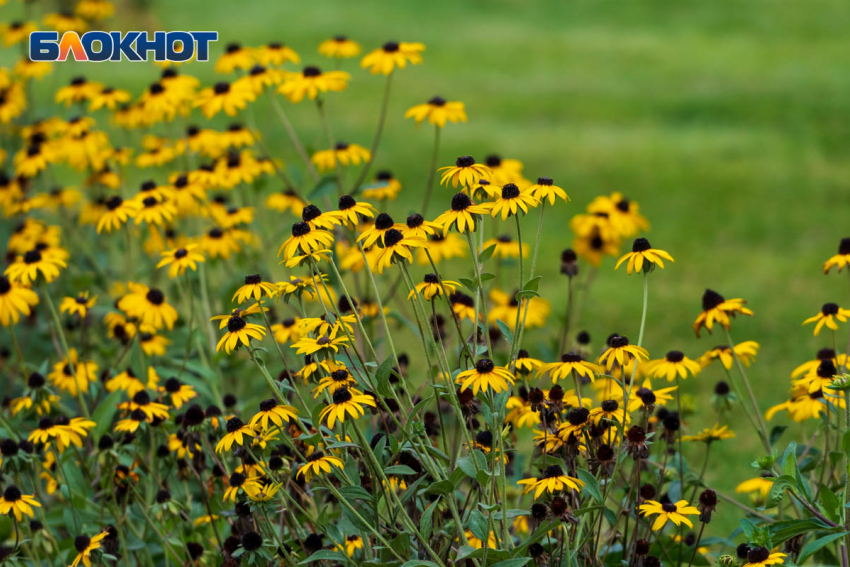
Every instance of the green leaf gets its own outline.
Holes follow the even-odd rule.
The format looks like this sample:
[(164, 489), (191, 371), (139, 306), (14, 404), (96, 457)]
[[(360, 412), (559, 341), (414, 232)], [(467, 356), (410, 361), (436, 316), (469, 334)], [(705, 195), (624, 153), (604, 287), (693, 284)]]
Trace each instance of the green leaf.
[(428, 506), (423, 512), (420, 518), (419, 527), (423, 537), (425, 540), (429, 540), (431, 536), (433, 528), (433, 514), (436, 509), (439, 502), (439, 497), (438, 499), (428, 505)]
[(531, 557), (525, 557), (523, 558), (516, 558), (500, 561), (491, 567), (522, 567), (528, 563), (531, 559)]
[(484, 542), (488, 541), (489, 532), (487, 519), (484, 516), (479, 510), (474, 510), (469, 514), (468, 525), (469, 529), (475, 537)]
[(508, 325), (497, 318), (496, 322), (499, 329), (502, 334), (510, 344), (513, 344), (513, 336), (512, 331)]
[(538, 289), (539, 283), (543, 276), (537, 276), (527, 281), (523, 286), (523, 291), (537, 291)]
[(404, 465), (394, 465), (385, 469), (384, 473), (388, 475), (415, 475), (416, 473), (413, 469), (408, 466)]
[(518, 292), (515, 296), (518, 302), (526, 298), (530, 299), (540, 296), (539, 292), (532, 290), (525, 290)]
[(122, 393), (119, 389), (110, 394), (100, 402), (95, 410), (92, 414), (92, 420), (96, 425), (93, 431), (92, 437), (98, 439), (108, 431), (111, 426), (113, 417), (117, 410), (117, 404), (121, 398)]
[(346, 500), (352, 500), (356, 499), (365, 500), (372, 500), (372, 495), (366, 490), (359, 486), (347, 485), (349, 486), (344, 486), (338, 489)]
[(597, 503), (601, 504), (603, 500), (599, 484), (596, 478), (589, 471), (582, 469), (578, 469), (578, 476), (585, 484), (583, 490), (589, 493)]
[[(477, 473), (483, 470), (487, 470), (487, 463), (486, 458), (480, 450), (474, 449), (471, 455), (467, 455), (457, 460), (457, 465), (469, 478), (477, 479)], [(474, 457), (475, 462), (472, 461)]]
[(455, 487), (453, 483), (449, 480), (441, 480), (433, 483), (424, 489), (424, 494), (428, 494), (445, 495), (449, 494), (453, 491)]
[(347, 557), (344, 555), (338, 552), (330, 550), (319, 550), (306, 559), (300, 562), (299, 565), (308, 564), (315, 561), (326, 560), (330, 560), (343, 563), (347, 561)]
[(439, 567), (436, 563), (430, 561), (420, 560), (410, 560), (401, 565), (401, 567)]
[(820, 538), (809, 543), (801, 550), (797, 564), (801, 564), (810, 556), (830, 543), (847, 535), (850, 534), (850, 532), (845, 531), (837, 533), (831, 534)]
[(469, 290), (473, 292), (477, 291), (477, 281), (467, 278), (458, 278), (458, 281), (465, 287)]
[(842, 505), (835, 493), (825, 485), (820, 486), (819, 496), (820, 508), (827, 518), (835, 522), (839, 522), (840, 510)]
[(495, 274), (489, 273), (481, 273), (479, 276), (482, 283), (495, 279)]
[(769, 526), (771, 539), (776, 546), (798, 535), (816, 530), (829, 529), (827, 524), (816, 518), (807, 518), (803, 519), (784, 520), (773, 523)]
[(307, 196), (308, 202), (315, 202), (326, 196), (331, 195), (335, 192), (336, 186), (336, 180), (334, 176), (324, 176)]
[(479, 264), (482, 264), (490, 258), (493, 254), (496, 248), (496, 244), (494, 244), (489, 247), (483, 250), (478, 256), (478, 260)]
[(781, 426), (777, 425), (772, 428), (769, 435), (770, 441), (771, 446), (775, 444), (779, 439), (787, 428), (787, 426)]
[(769, 508), (774, 506), (782, 500), (785, 490), (789, 489), (793, 491), (795, 490), (797, 483), (797, 479), (788, 475), (784, 474), (775, 479), (767, 498), (766, 507)]
[(392, 392), (389, 380), (393, 366), (393, 360), (391, 355), (381, 363), (375, 373), (377, 384), (378, 393), (385, 397), (392, 397)]

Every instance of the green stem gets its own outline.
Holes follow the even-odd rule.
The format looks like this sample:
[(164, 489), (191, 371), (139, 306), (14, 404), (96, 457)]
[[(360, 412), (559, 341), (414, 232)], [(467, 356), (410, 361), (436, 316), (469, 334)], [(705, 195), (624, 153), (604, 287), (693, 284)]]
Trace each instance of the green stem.
[(351, 193), (355, 193), (363, 182), (368, 174), (377, 154), (385, 122), (387, 112), (392, 80), (394, 73), (390, 73), (386, 78), (381, 107), (376, 134), (371, 147), (370, 158), (364, 165), (360, 174), (351, 189)]
[(735, 350), (735, 345), (729, 329), (723, 326), (727, 340), (738, 370), (743, 382), (751, 404), (751, 409), (755, 415), (755, 421), (758, 423), (760, 436), (765, 449), (769, 455), (771, 448), (768, 433), (751, 386), (742, 363)]
[(431, 195), (432, 193), (434, 180), (437, 167), (438, 155), (440, 142), (441, 128), (435, 125), (435, 134), (430, 165), (426, 185), (426, 189), (423, 203), (421, 209), (421, 216), (427, 216), (427, 213)]

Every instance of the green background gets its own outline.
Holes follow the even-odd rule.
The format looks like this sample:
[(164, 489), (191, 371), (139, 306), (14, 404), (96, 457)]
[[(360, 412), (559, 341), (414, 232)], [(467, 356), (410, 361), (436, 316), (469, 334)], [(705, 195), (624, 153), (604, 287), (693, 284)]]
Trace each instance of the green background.
[[(304, 63), (332, 66), (315, 51), (319, 41), (341, 32), (360, 42), (367, 51), (391, 39), (426, 43), (425, 64), (403, 70), (395, 76), (385, 135), (376, 166), (393, 170), (406, 188), (391, 208), (399, 220), (421, 201), (432, 143), (432, 130), (403, 119), (404, 110), (437, 94), (467, 104), (469, 124), (446, 126), (439, 162), (446, 166), (463, 153), (480, 158), (492, 152), (524, 161), (526, 177), (550, 176), (571, 195), (572, 203), (547, 210), (540, 261), (542, 294), (554, 304), (549, 329), (527, 333), (527, 346), (559, 335), (567, 282), (558, 272), (560, 251), (572, 241), (566, 223), (597, 195), (618, 191), (637, 201), (653, 226), (647, 235), (654, 246), (669, 251), (677, 262), (650, 275), (650, 300), (645, 345), (656, 358), (675, 348), (694, 358), (724, 340), (717, 334), (696, 340), (691, 329), (705, 287), (747, 300), (757, 316), (734, 321), (735, 340), (756, 340), (763, 346), (750, 374), (762, 410), (785, 399), (791, 370), (833, 340), (827, 331), (817, 338), (799, 324), (828, 301), (849, 305), (850, 283), (846, 274), (824, 276), (819, 265), (836, 251), (840, 237), (849, 236), (850, 60), (850, 8), (843, 0), (733, 1), (430, 2), (220, 2), (184, 1), (120, 5), (116, 21), (124, 29), (219, 30), (216, 56), (230, 40), (252, 45), (281, 40), (298, 51)], [(604, 262), (583, 311), (581, 326), (591, 332), (596, 349), (611, 331), (637, 337), (642, 278), (614, 271), (611, 259)], [(347, 93), (327, 96), (328, 109), (337, 138), (370, 146), (384, 81), (358, 68), (354, 59), (343, 64), (354, 76)], [(748, 464), (761, 452), (757, 437), (740, 412), (731, 423), (739, 437), (715, 447), (707, 481), (727, 492), (754, 473)], [(57, 66), (56, 86), (78, 72), (138, 94), (159, 72), (146, 64), (69, 65)], [(715, 365), (684, 386), (700, 409), (685, 425), (690, 434), (715, 423), (708, 399), (723, 370)], [(305, 142), (312, 149), (325, 147), (314, 106), (306, 102), (294, 107), (283, 101)], [(297, 159), (263, 100), (255, 106), (270, 146), (297, 168)], [(719, 520), (708, 528), (708, 535), (726, 535), (739, 516), (737, 509), (721, 503)], [(214, 80), (211, 65), (181, 67), (207, 84)], [(793, 427), (782, 440), (804, 442), (814, 424)], [(452, 193), (437, 187), (432, 212), (446, 207)], [(446, 268), (445, 277), (470, 275), (464, 263)], [(536, 213), (523, 224), (529, 238), (536, 228)], [(845, 325), (837, 340), (847, 341)]]

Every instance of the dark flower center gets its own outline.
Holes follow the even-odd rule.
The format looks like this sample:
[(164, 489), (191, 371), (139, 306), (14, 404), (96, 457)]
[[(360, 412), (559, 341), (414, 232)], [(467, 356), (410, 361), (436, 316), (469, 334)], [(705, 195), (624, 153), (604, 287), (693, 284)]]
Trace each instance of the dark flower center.
[(493, 433), (488, 430), (484, 430), (476, 433), (476, 443), (482, 446), (487, 447), (493, 447)]
[(0, 295), (3, 295), (7, 293), (11, 290), (11, 284), (7, 277), (0, 275)]
[(725, 301), (724, 297), (718, 293), (707, 288), (702, 298), (702, 305), (703, 311), (708, 311), (715, 308), (719, 305)]
[(494, 368), (494, 363), (489, 359), (482, 359), (478, 360), (475, 367), (477, 372), (480, 374), (484, 374), (492, 372)]
[(167, 392), (171, 393), (175, 393), (180, 390), (182, 385), (180, 381), (176, 377), (172, 377), (165, 381), (164, 386)]
[(255, 65), (250, 69), (249, 73), (251, 76), (255, 76), (263, 74), (266, 70), (265, 66), (259, 65)]
[(501, 195), (503, 199), (514, 199), (520, 196), (520, 191), (518, 186), (512, 183), (507, 183), (509, 184), (504, 185), (502, 189)]
[(611, 461), (614, 456), (614, 450), (608, 444), (603, 444), (597, 449), (596, 458), (600, 461), (604, 462)]
[(629, 345), (629, 339), (620, 335), (610, 338), (609, 345), (613, 348), (622, 348)]
[(350, 401), (354, 398), (347, 387), (342, 387), (335, 391), (332, 398), (334, 404), (342, 404)]
[(767, 548), (763, 547), (756, 547), (750, 549), (747, 554), (747, 559), (749, 563), (759, 563), (764, 561), (769, 558), (770, 552)]
[[(223, 236), (223, 232), (219, 227), (218, 229), (217, 227), (212, 229), (208, 232), (208, 236), (211, 238), (218, 239), (222, 237)], [(309, 232), (309, 228), (308, 226), (308, 230)]]
[(470, 198), (466, 194), (462, 193), (458, 193), (452, 198), (451, 205), (452, 210), (457, 212), (466, 210), (472, 204)]
[(314, 77), (318, 76), (322, 74), (321, 70), (315, 66), (308, 66), (303, 69), (303, 77)]
[(177, 259), (181, 259), (187, 256), (188, 255), (188, 251), (184, 248), (179, 248), (181, 249), (176, 250), (174, 254), (174, 258)]
[(241, 49), (241, 45), (237, 43), (231, 43), (227, 45), (226, 50), (227, 53), (230, 54), (237, 52)]
[(150, 404), (151, 400), (149, 395), (146, 391), (142, 390), (142, 391), (136, 393), (132, 399), (135, 404), (142, 406)]
[(629, 200), (624, 198), (617, 202), (616, 207), (619, 211), (624, 212), (628, 212), (630, 208), (630, 204)]
[(21, 497), (21, 491), (14, 485), (9, 485), (6, 489), (3, 496), (6, 501), (13, 502), (19, 500)]
[(486, 158), (485, 162), (487, 166), (493, 168), (501, 166), (502, 161), (501, 157), (497, 155), (493, 154)]
[(227, 421), (226, 428), (227, 432), (230, 433), (236, 432), (244, 426), (244, 423), (237, 417), (233, 417)]
[(397, 52), (399, 50), (399, 46), (398, 42), (395, 42), (392, 41), (388, 42), (383, 45), (383, 49), (384, 51), (389, 53), (393, 52)]
[(242, 485), (245, 481), (245, 476), (237, 472), (233, 472), (229, 479), (229, 484), (234, 487), (238, 487)]
[(546, 186), (552, 186), (554, 181), (550, 178), (545, 177), (541, 177), (537, 179), (537, 185)]
[(662, 508), (664, 512), (669, 513), (676, 512), (677, 508), (675, 504), (670, 502), (666, 502), (662, 504)]
[(608, 413), (616, 411), (619, 408), (617, 400), (606, 400), (602, 402), (601, 407), (603, 411)]
[(834, 349), (829, 348), (823, 348), (818, 351), (816, 357), (818, 360), (831, 359), (835, 358), (836, 354)]
[(416, 228), (422, 225), (425, 219), (419, 214), (412, 214), (407, 218), (406, 223), (409, 228)]
[(638, 238), (634, 240), (633, 245), (632, 252), (643, 252), (652, 248), (649, 242), (646, 238)]
[(630, 442), (635, 444), (644, 442), (646, 439), (646, 432), (641, 426), (635, 425), (630, 428), (627, 432), (627, 437)]
[(260, 275), (258, 274), (251, 274), (253, 275), (249, 275), (244, 278), (244, 283), (247, 285), (255, 285), (261, 283), (262, 279)]
[(424, 275), (424, 282), (430, 284), (435, 284), (439, 283), (439, 279), (437, 275), (432, 273), (431, 273)]
[(640, 398), (644, 405), (650, 405), (656, 403), (656, 395), (652, 390), (648, 388), (643, 387), (637, 390), (637, 396)]
[(434, 106), (441, 107), (445, 105), (446, 104), (446, 100), (439, 96), (436, 96), (431, 99), (428, 102), (429, 105)]
[(529, 354), (527, 350), (523, 349), (519, 349), (517, 356), (518, 359), (524, 358), (528, 358)]
[(836, 315), (839, 311), (839, 306), (834, 303), (827, 303), (822, 306), (821, 312), (825, 316)]
[(335, 382), (347, 382), (349, 374), (347, 370), (340, 369), (335, 371), (331, 373), (331, 379)]
[(222, 95), (228, 93), (230, 90), (230, 85), (226, 82), (217, 82), (214, 87), (214, 93), (218, 95)]
[(244, 319), (237, 315), (233, 315), (228, 319), (227, 326), (229, 332), (234, 333), (239, 331), (244, 328), (247, 324)]
[(393, 246), (397, 244), (403, 240), (403, 235), (398, 229), (391, 228), (385, 233), (384, 238), (384, 242), (385, 246), (389, 247)]
[(90, 537), (83, 535), (79, 535), (74, 540), (74, 546), (76, 550), (80, 553), (84, 552), (88, 547), (91, 541)]
[(299, 222), (292, 225), (292, 229), (291, 232), (293, 237), (298, 237), (303, 236), (311, 232), (310, 225), (305, 222)]
[(571, 352), (570, 353), (562, 354), (561, 357), (561, 363), (577, 363), (582, 361), (581, 355)]
[(821, 361), (817, 369), (817, 373), (818, 377), (825, 378), (831, 378), (835, 376), (838, 372), (836, 367), (832, 360), (826, 359)]
[(474, 307), (474, 301), (472, 297), (462, 293), (458, 292), (451, 294), (450, 299), (453, 304), (458, 304), (463, 305), (467, 307)]
[(43, 259), (41, 254), (38, 250), (34, 249), (25, 253), (23, 259), (26, 264), (31, 264), (40, 262)]
[(349, 195), (344, 195), (339, 198), (338, 205), (339, 210), (346, 210), (351, 208), (356, 205), (356, 200)]
[(152, 207), (158, 204), (157, 198), (153, 197), (147, 197), (142, 201), (144, 206), (148, 208)]
[(542, 478), (552, 478), (562, 476), (564, 475), (563, 470), (559, 465), (549, 465), (543, 470)]
[(133, 410), (130, 415), (130, 418), (135, 421), (140, 422), (145, 421), (147, 418), (145, 412), (140, 409)]
[(162, 304), (165, 300), (164, 295), (159, 289), (155, 288), (151, 288), (146, 295), (147, 300), (154, 305), (158, 306)]
[(666, 361), (675, 363), (680, 362), (684, 359), (684, 354), (679, 351), (669, 351), (666, 356)]
[(460, 167), (462, 168), (469, 167), (475, 164), (475, 159), (471, 156), (461, 156), (456, 159), (456, 167)]
[(589, 409), (582, 407), (573, 409), (569, 412), (567, 416), (567, 420), (574, 426), (578, 426), (583, 424), (587, 421), (589, 414)]
[(395, 224), (391, 216), (385, 213), (381, 213), (376, 217), (375, 224), (375, 228), (379, 230), (386, 230), (390, 228)]
[(262, 401), (259, 405), (260, 411), (265, 412), (270, 411), (277, 406), (276, 399), (270, 398)]
[(843, 238), (840, 243), (838, 253), (841, 255), (850, 255), (850, 238)]
[(54, 426), (54, 421), (49, 418), (45, 417), (40, 420), (38, 428), (41, 430), (48, 430)]
[(724, 381), (720, 381), (715, 384), (714, 393), (721, 396), (725, 396), (730, 392), (730, 388), (728, 383)]

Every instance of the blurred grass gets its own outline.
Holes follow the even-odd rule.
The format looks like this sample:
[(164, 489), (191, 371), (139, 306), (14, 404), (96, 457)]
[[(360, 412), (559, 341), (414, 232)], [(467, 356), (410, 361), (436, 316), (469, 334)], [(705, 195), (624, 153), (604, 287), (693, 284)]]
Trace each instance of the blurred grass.
[[(554, 305), (549, 329), (528, 334), (528, 345), (558, 335), (565, 302), (565, 281), (557, 272), (560, 251), (571, 243), (566, 223), (596, 195), (618, 190), (637, 201), (652, 224), (651, 243), (672, 253), (677, 263), (651, 275), (646, 345), (655, 357), (676, 348), (693, 357), (722, 342), (722, 335), (695, 340), (691, 328), (704, 287), (748, 300), (757, 317), (735, 320), (734, 339), (758, 341), (763, 347), (750, 374), (762, 410), (784, 399), (791, 369), (831, 342), (829, 333), (816, 339), (799, 323), (828, 300), (850, 305), (847, 276), (823, 276), (819, 264), (835, 252), (839, 239), (848, 235), (847, 213), (850, 202), (850, 72), (850, 7), (842, 0), (743, 1), (525, 2), (385, 2), (220, 3), (150, 1), (153, 17), (122, 9), (131, 28), (219, 30), (216, 56), (230, 40), (252, 45), (281, 40), (298, 50), (304, 62), (330, 66), (314, 51), (320, 41), (338, 33), (349, 34), (368, 50), (390, 39), (426, 43), (425, 64), (398, 72), (376, 167), (392, 169), (406, 188), (390, 210), (401, 218), (421, 203), (433, 133), (401, 118), (405, 109), (437, 95), (467, 103), (469, 124), (445, 128), (440, 163), (444, 166), (463, 153), (482, 157), (492, 152), (524, 161), (526, 177), (551, 176), (572, 195), (572, 203), (547, 210), (540, 268), (545, 275), (540, 290)], [(642, 280), (613, 270), (608, 259), (596, 279), (580, 324), (600, 343), (611, 331), (637, 336)], [(384, 82), (348, 62), (343, 67), (355, 76), (346, 95), (328, 95), (328, 107), (338, 139), (370, 145)], [(739, 438), (715, 446), (707, 480), (726, 493), (754, 473), (749, 465), (761, 448), (743, 415), (732, 421)], [(76, 72), (139, 92), (159, 71), (139, 64), (68, 66), (58, 69), (62, 83)], [(690, 433), (714, 423), (708, 400), (721, 369), (714, 367), (684, 385), (701, 410), (687, 423)], [(313, 105), (306, 103), (286, 109), (310, 148), (325, 147)], [(255, 108), (273, 149), (297, 167), (298, 162), (263, 100)], [(737, 509), (723, 505), (713, 536), (737, 523)], [(210, 67), (186, 66), (207, 84), (213, 80)], [(435, 209), (446, 207), (450, 192), (436, 188)], [(534, 236), (536, 213), (524, 225), (524, 234)], [(781, 441), (804, 438), (799, 425)], [(458, 262), (451, 276), (467, 268)]]

